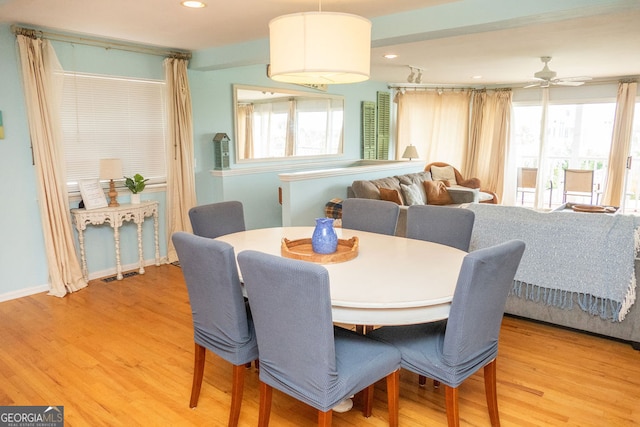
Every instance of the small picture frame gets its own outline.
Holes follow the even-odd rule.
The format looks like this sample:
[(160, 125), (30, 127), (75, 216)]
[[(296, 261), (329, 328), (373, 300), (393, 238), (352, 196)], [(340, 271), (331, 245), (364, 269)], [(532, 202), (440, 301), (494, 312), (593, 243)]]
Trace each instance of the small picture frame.
[(90, 210), (109, 206), (108, 205), (106, 196), (98, 179), (91, 180), (80, 180), (78, 184), (85, 209)]

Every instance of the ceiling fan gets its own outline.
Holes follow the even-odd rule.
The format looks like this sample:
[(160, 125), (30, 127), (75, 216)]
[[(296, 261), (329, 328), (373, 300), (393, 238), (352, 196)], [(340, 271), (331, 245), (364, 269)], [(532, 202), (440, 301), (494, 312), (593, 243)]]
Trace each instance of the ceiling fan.
[(584, 84), (584, 82), (593, 79), (590, 77), (582, 76), (578, 77), (556, 78), (557, 73), (549, 69), (548, 64), (552, 58), (548, 56), (544, 56), (540, 58), (544, 65), (543, 69), (535, 73), (534, 77), (537, 81), (535, 82), (523, 87), (525, 88), (538, 87), (546, 88), (552, 85), (567, 86), (579, 86)]

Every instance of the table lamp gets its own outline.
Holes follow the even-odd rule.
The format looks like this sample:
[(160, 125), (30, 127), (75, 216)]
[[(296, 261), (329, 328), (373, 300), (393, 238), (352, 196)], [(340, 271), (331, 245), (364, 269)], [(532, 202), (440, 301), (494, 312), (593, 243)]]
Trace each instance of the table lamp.
[(404, 154), (403, 152), (402, 158), (407, 158), (412, 161), (412, 158), (418, 158), (419, 156), (416, 147), (412, 145), (410, 145), (405, 148)]
[(115, 187), (114, 179), (123, 179), (122, 164), (121, 159), (110, 158), (112, 159), (100, 159), (100, 180), (109, 180), (109, 190), (108, 194), (110, 198), (109, 207), (118, 207), (117, 194)]

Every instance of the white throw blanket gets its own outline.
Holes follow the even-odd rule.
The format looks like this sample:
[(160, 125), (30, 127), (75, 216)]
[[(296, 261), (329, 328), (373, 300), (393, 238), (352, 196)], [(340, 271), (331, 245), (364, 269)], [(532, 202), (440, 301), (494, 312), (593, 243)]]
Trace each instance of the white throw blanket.
[(471, 204), (466, 207), (476, 213), (470, 251), (491, 246), (512, 239), (520, 239), (526, 243), (526, 248), (514, 282), (512, 293), (519, 297), (570, 310), (575, 300), (582, 309), (590, 313), (612, 321), (622, 321), (635, 300), (636, 279), (634, 265), (640, 242), (640, 218), (634, 216), (565, 212), (540, 212), (520, 207), (479, 204)]

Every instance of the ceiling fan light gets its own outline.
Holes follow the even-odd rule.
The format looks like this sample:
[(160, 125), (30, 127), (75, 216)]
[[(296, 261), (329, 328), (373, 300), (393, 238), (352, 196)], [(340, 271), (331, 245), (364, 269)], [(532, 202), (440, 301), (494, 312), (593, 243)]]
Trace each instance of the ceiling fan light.
[(275, 81), (302, 84), (334, 84), (362, 82), (368, 79), (370, 73), (371, 21), (356, 15), (331, 12), (305, 12), (280, 16), (271, 20), (269, 24), (270, 34), (270, 56), (269, 77)]

